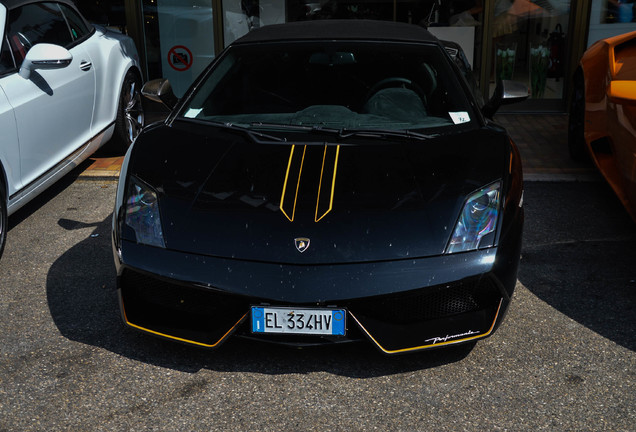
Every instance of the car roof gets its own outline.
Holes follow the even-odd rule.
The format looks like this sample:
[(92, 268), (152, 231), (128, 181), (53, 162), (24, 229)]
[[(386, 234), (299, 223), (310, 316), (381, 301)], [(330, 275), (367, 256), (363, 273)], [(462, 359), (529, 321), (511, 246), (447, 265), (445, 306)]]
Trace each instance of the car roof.
[(395, 22), (372, 20), (312, 20), (265, 26), (251, 31), (244, 36), (232, 43), (232, 45), (237, 45), (249, 43), (302, 40), (302, 41), (319, 40), (368, 40), (414, 42), (437, 42), (438, 40), (422, 26)]
[(44, 1), (48, 1), (52, 2), (61, 3), (69, 5), (75, 9), (75, 3), (70, 0), (0, 0), (0, 3), (4, 5), (8, 9), (13, 9), (20, 6), (31, 3), (39, 3)]

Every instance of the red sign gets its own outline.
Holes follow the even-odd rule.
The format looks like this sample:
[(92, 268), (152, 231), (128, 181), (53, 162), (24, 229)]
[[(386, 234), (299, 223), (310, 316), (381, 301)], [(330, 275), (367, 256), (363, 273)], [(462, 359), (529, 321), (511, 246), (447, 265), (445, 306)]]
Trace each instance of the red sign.
[(179, 71), (185, 71), (189, 69), (192, 65), (193, 61), (193, 57), (191, 51), (187, 47), (180, 45), (171, 48), (168, 53), (168, 63), (174, 70)]

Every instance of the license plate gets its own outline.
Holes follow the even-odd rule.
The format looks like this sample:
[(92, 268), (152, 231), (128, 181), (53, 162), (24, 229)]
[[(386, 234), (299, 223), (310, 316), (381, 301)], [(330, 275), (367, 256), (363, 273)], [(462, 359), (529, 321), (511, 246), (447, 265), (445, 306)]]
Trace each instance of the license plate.
[(280, 307), (252, 307), (251, 312), (253, 333), (272, 333), (295, 334), (322, 335), (345, 335), (345, 331), (346, 311), (339, 309), (303, 309)]

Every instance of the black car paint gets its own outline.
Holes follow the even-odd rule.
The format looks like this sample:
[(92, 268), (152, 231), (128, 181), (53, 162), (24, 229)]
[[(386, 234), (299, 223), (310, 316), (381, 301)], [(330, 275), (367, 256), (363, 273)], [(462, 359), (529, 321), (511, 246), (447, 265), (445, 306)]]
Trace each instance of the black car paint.
[[(254, 144), (244, 132), (184, 121), (154, 126), (137, 141), (127, 163), (128, 172), (157, 189), (164, 226), (167, 250), (138, 244), (125, 229), (119, 244), (115, 244), (122, 310), (140, 300), (121, 291), (133, 273), (152, 284), (180, 285), (184, 295), (178, 300), (180, 307), (193, 302), (185, 291), (208, 292), (232, 298), (216, 322), (212, 316), (184, 325), (194, 314), (162, 309), (162, 315), (180, 316), (180, 331), (153, 314), (139, 313), (143, 306), (129, 307), (127, 323), (158, 334), (208, 346), (217, 346), (232, 329), (240, 333), (250, 304), (268, 304), (345, 307), (350, 311), (349, 334), (360, 326), (381, 350), (391, 353), (426, 347), (436, 338), (471, 331), (481, 336), (490, 334), (501, 321), (515, 286), (523, 218), (519, 156), (503, 130), (491, 124), (465, 136), (459, 134), (416, 143), (384, 140), (340, 143), (360, 166), (373, 165), (386, 182), (366, 191), (368, 200), (338, 200), (327, 217), (315, 223), (312, 211), (300, 213), (292, 223), (277, 209), (263, 209), (237, 199), (228, 208), (219, 207), (213, 191), (202, 198), (218, 173), (224, 190), (235, 191), (220, 201), (227, 204), (229, 197), (250, 195), (256, 179), (250, 179), (251, 172), (263, 173), (260, 183), (274, 182), (272, 202), (277, 204), (291, 143)], [(496, 247), (463, 253), (443, 254), (465, 197), (479, 186), (501, 178), (511, 189), (504, 189), (504, 204)], [(483, 307), (449, 317), (442, 316), (423, 322), (388, 322), (376, 316), (378, 306), (360, 308), (360, 304), (376, 301), (388, 305), (396, 294), (421, 300), (456, 286), (484, 283), (492, 288)], [(306, 253), (298, 253), (293, 239), (302, 235), (315, 239)], [(377, 169), (390, 164), (395, 153), (410, 168), (399, 171)], [(403, 205), (396, 205), (401, 202), (400, 184), (419, 192)], [(324, 148), (324, 140), (317, 139), (315, 147)], [(410, 164), (416, 163), (423, 168), (415, 171)], [(413, 302), (407, 299), (400, 309)]]
[[(314, 136), (316, 143), (307, 145), (294, 221), (290, 222), (279, 208), (292, 143), (255, 144), (243, 133), (180, 119), (170, 126), (159, 125), (147, 131), (131, 156), (129, 173), (158, 189), (162, 219), (171, 222), (163, 227), (166, 244), (169, 249), (211, 256), (295, 264), (321, 264), (415, 258), (439, 255), (444, 252), (458, 214), (467, 195), (482, 186), (504, 178), (510, 153), (510, 141), (500, 131), (486, 127), (479, 131), (417, 142), (366, 139), (364, 144), (350, 140), (331, 141), (329, 136)], [(333, 208), (321, 221), (315, 222), (318, 188), (325, 145), (329, 148), (341, 147), (337, 167)], [(292, 243), (296, 237), (307, 237), (314, 240), (306, 253), (299, 254)], [(208, 229), (223, 226), (222, 230)]]

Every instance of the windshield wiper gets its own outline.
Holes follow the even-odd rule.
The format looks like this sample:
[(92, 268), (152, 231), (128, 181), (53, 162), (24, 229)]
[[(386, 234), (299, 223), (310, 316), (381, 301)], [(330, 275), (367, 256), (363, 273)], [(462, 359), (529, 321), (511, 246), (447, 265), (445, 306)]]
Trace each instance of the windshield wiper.
[(229, 122), (207, 120), (189, 119), (207, 125), (211, 124), (219, 127), (242, 132), (249, 136), (254, 142), (259, 143), (264, 143), (273, 141), (280, 142), (287, 142), (286, 138), (283, 138), (271, 135), (266, 134), (253, 130), (249, 127), (236, 124)]
[(343, 138), (348, 138), (353, 136), (360, 137), (387, 138), (391, 137), (404, 138), (411, 138), (424, 141), (438, 137), (440, 135), (429, 135), (407, 130), (374, 129), (344, 129), (344, 128), (339, 131), (339, 136)]
[(323, 128), (320, 126), (312, 126), (300, 125), (288, 124), (274, 123), (252, 122), (249, 127), (256, 128), (277, 129), (286, 130), (290, 130), (307, 132), (320, 131), (331, 133), (340, 131), (339, 129), (329, 128)]
[(279, 124), (255, 122), (250, 124), (252, 127), (275, 128), (287, 130), (303, 131), (313, 133), (323, 133), (332, 134), (344, 139), (352, 137), (388, 138), (411, 138), (419, 140), (427, 140), (440, 136), (438, 135), (429, 135), (407, 130), (375, 129), (364, 129), (330, 128), (317, 125), (308, 126), (302, 125)]

